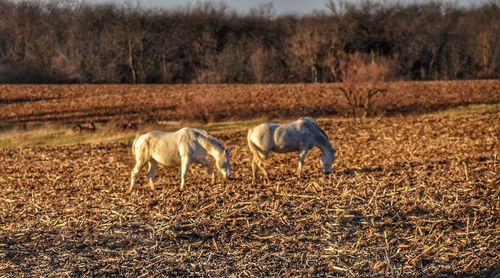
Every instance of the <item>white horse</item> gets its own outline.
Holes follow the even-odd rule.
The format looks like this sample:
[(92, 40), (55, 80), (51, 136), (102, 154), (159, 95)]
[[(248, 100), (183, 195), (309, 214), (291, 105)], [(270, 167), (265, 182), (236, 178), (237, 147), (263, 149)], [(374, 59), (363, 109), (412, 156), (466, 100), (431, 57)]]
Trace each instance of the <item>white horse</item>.
[(165, 166), (176, 166), (181, 165), (181, 179), (180, 190), (184, 190), (188, 168), (191, 163), (198, 163), (207, 167), (212, 177), (212, 184), (215, 184), (215, 174), (212, 163), (207, 158), (207, 154), (214, 158), (216, 167), (225, 179), (231, 176), (230, 155), (229, 148), (227, 148), (215, 138), (203, 130), (185, 127), (175, 132), (152, 131), (136, 137), (132, 146), (132, 152), (136, 162), (135, 166), (131, 173), (131, 181), (128, 193), (133, 190), (138, 173), (145, 163), (149, 163), (149, 168), (148, 175), (150, 188), (154, 191), (154, 182), (155, 172), (158, 164)]
[(269, 180), (268, 174), (263, 165), (268, 156), (271, 151), (279, 153), (295, 152), (299, 152), (299, 157), (297, 173), (300, 178), (304, 161), (309, 150), (314, 147), (318, 147), (322, 154), (321, 161), (325, 174), (329, 175), (334, 161), (336, 151), (332, 146), (326, 134), (317, 124), (313, 118), (307, 117), (303, 117), (292, 123), (284, 124), (265, 123), (249, 129), (247, 136), (248, 145), (250, 150), (253, 155), (252, 166), (252, 184), (255, 180), (256, 176), (256, 165), (261, 171), (267, 180)]

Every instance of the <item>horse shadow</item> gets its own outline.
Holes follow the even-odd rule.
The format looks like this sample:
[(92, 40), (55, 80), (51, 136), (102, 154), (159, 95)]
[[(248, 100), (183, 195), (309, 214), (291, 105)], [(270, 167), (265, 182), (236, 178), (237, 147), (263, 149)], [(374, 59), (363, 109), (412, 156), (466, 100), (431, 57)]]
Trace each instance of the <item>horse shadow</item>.
[(359, 173), (367, 174), (371, 173), (382, 172), (384, 169), (382, 167), (378, 166), (376, 167), (371, 167), (353, 168), (347, 168), (343, 170), (343, 174), (349, 176), (354, 176)]
[[(471, 277), (480, 278), (484, 277), (485, 278), (500, 278), (500, 263), (496, 263), (490, 267), (481, 271), (477, 272), (455, 272), (447, 270), (440, 270), (428, 276), (430, 277), (439, 277), (460, 278)], [(405, 277), (409, 277), (414, 278), (421, 277), (421, 275), (411, 275)]]

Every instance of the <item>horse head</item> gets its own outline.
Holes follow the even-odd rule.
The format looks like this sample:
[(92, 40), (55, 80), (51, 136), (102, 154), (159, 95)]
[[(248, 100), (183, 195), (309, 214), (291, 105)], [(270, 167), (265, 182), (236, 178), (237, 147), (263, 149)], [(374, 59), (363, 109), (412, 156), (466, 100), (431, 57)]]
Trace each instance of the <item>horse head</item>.
[(231, 174), (230, 155), (230, 148), (225, 148), (222, 152), (221, 151), (217, 157), (216, 155), (216, 166), (217, 168), (224, 178), (231, 178)]
[(325, 175), (329, 175), (331, 172), (332, 166), (335, 159), (336, 154), (336, 150), (330, 145), (331, 146), (327, 146), (321, 147), (322, 156), (321, 157), (321, 163), (323, 167)]

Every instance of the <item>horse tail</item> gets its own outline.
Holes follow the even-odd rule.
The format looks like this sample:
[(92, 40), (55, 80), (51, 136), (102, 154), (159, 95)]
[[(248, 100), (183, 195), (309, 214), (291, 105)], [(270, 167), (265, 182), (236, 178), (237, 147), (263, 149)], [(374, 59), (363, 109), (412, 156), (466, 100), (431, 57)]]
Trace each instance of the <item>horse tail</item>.
[(253, 131), (253, 127), (248, 130), (247, 136), (247, 140), (249, 148), (252, 154), (259, 159), (261, 163), (262, 163), (266, 162), (264, 161), (266, 157), (265, 156), (259, 148), (251, 139), (251, 135)]

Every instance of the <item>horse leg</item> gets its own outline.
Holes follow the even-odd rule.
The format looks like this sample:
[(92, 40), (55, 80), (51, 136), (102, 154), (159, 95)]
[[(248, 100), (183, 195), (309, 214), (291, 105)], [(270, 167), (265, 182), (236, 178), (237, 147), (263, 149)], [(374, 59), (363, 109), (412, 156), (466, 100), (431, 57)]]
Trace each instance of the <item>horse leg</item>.
[(299, 156), (297, 172), (298, 177), (300, 178), (302, 173), (304, 162), (308, 152), (308, 150), (301, 150)]
[(154, 191), (155, 187), (154, 186), (155, 173), (157, 169), (157, 165), (156, 161), (150, 160), (149, 163), (149, 170), (147, 175), (149, 179), (149, 185), (152, 191)]
[(252, 170), (252, 186), (255, 182), (256, 178), (256, 160), (255, 156), (252, 160), (251, 164)]
[(186, 178), (188, 169), (190, 162), (188, 157), (182, 157), (181, 160), (181, 181), (180, 190), (182, 191), (184, 188)]
[(127, 193), (131, 193), (135, 184), (136, 180), (136, 178), (138, 174), (144, 163), (144, 162), (140, 160), (136, 160), (136, 163), (131, 173), (131, 177), (130, 186), (127, 192)]
[(256, 160), (257, 163), (256, 164), (259, 169), (263, 174), (265, 178), (267, 184), (268, 183), (270, 182), (269, 175), (267, 171), (264, 167), (261, 161), (260, 160)]
[(214, 171), (212, 163), (208, 160), (207, 159), (203, 159), (199, 161), (199, 163), (206, 167), (207, 167), (208, 171), (212, 178), (212, 185), (216, 184), (215, 183), (215, 171)]

